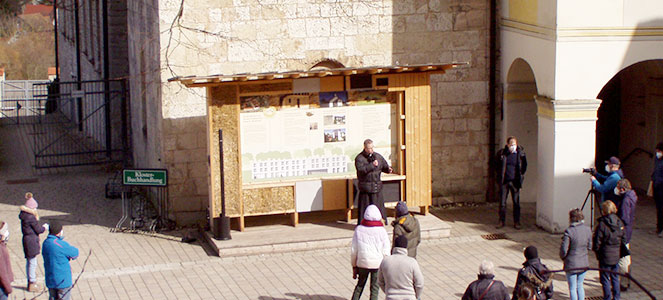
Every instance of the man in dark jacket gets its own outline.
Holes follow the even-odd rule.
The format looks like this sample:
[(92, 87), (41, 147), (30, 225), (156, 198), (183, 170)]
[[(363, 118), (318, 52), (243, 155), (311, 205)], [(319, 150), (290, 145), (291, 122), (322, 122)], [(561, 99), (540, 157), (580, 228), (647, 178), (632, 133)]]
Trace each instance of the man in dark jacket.
[[(632, 189), (631, 182), (627, 179), (621, 179), (618, 183), (615, 189), (615, 194), (618, 195), (617, 202), (618, 200), (618, 210), (617, 214), (624, 225), (624, 241), (626, 248), (630, 249), (630, 242), (632, 235), (635, 218), (635, 212), (637, 200), (637, 194)], [(618, 265), (621, 273), (630, 273), (631, 265), (631, 254), (620, 258)], [(621, 287), (621, 291), (626, 291), (630, 286), (630, 281), (628, 278), (624, 278), (620, 281)]]
[(654, 169), (651, 176), (651, 180), (648, 191), (648, 196), (653, 197), (655, 201), (657, 214), (657, 221), (656, 232), (659, 238), (663, 238), (663, 143), (658, 143), (655, 150)]
[(395, 242), (398, 236), (406, 236), (408, 243), (407, 248), (409, 257), (416, 258), (417, 248), (420, 242), (420, 225), (418, 220), (414, 216), (409, 213), (406, 203), (402, 201), (399, 201), (396, 206), (396, 220), (392, 222), (393, 230), (393, 241), (392, 245), (395, 245)]
[(366, 207), (372, 204), (376, 205), (380, 210), (383, 219), (387, 225), (387, 218), (383, 196), (381, 192), (382, 188), (381, 172), (391, 173), (392, 169), (384, 158), (373, 150), (373, 140), (367, 139), (364, 142), (364, 150), (355, 157), (355, 165), (357, 174), (359, 194), (358, 195), (358, 224), (360, 224)]
[(513, 210), (514, 226), (517, 230), (521, 228), (520, 219), (520, 212), (519, 195), (524, 179), (524, 175), (527, 169), (527, 159), (523, 147), (517, 145), (517, 139), (512, 136), (507, 138), (507, 143), (504, 149), (499, 151), (497, 160), (501, 165), (497, 167), (500, 172), (497, 179), (500, 185), (500, 192), (501, 198), (499, 212), (499, 221), (496, 228), (501, 228), (505, 226), (506, 210), (506, 203), (509, 193), (511, 193), (513, 205)]
[(27, 290), (31, 292), (37, 292), (42, 290), (42, 287), (37, 284), (36, 279), (37, 257), (40, 253), (40, 249), (39, 234), (43, 233), (46, 229), (47, 225), (40, 226), (38, 221), (39, 217), (37, 212), (38, 202), (33, 198), (31, 193), (26, 193), (26, 203), (20, 207), (19, 219), (21, 220), (21, 228), (23, 236), (22, 241), (24, 253), (26, 260), (26, 273), (28, 281)]
[[(615, 205), (612, 201), (608, 200), (601, 204), (602, 217), (598, 219), (598, 224), (593, 239), (593, 249), (599, 262), (599, 269), (614, 272), (619, 272), (618, 263), (621, 256), (620, 251), (624, 236), (623, 223), (616, 214), (617, 210)], [(604, 299), (620, 300), (620, 286), (618, 274), (601, 271), (599, 273), (603, 291)]]
[(518, 295), (517, 294), (521, 285), (525, 283), (530, 283), (536, 288), (537, 300), (551, 299), (553, 296), (553, 285), (551, 273), (546, 273), (549, 269), (543, 264), (542, 264), (538, 255), (538, 249), (534, 246), (528, 246), (524, 251), (524, 255), (526, 259), (518, 274), (513, 293), (512, 300), (518, 300)]
[(479, 270), (478, 280), (471, 282), (462, 297), (462, 300), (509, 300), (509, 294), (507, 289), (503, 283), (498, 280), (494, 280), (494, 265), (491, 261), (484, 260), (481, 264)]

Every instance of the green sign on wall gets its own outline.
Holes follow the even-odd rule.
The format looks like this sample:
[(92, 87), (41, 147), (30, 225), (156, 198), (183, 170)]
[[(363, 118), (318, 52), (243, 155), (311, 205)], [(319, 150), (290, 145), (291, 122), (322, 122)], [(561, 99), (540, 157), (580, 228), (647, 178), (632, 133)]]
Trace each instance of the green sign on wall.
[(123, 172), (123, 185), (146, 186), (167, 186), (167, 170), (163, 169), (124, 169)]

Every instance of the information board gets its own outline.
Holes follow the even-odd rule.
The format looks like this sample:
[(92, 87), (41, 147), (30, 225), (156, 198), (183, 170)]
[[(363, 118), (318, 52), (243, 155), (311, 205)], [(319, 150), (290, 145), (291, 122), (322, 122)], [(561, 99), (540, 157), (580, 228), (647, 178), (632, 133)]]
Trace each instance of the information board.
[(279, 180), (284, 178), (301, 179), (338, 175), (355, 175), (354, 159), (363, 149), (363, 140), (368, 139), (374, 140), (374, 150), (383, 155), (390, 164), (395, 164), (397, 133), (397, 108), (395, 103), (389, 101), (386, 91), (342, 92), (275, 95), (244, 97), (240, 98), (242, 109), (240, 116), (242, 163), (242, 178), (244, 183)]

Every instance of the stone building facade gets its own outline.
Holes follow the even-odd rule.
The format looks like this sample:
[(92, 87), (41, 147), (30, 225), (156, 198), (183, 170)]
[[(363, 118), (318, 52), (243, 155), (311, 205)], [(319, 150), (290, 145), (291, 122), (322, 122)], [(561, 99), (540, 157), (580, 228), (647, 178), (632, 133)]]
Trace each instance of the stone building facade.
[[(490, 6), (488, 0), (343, 0), (331, 1), (309, 0), (286, 1), (280, 0), (228, 0), (218, 1), (184, 0), (140, 1), (126, 1), (127, 64), (131, 90), (132, 148), (136, 167), (163, 167), (169, 170), (169, 192), (172, 217), (182, 224), (204, 220), (208, 203), (209, 176), (207, 142), (206, 128), (207, 120), (205, 89), (186, 89), (178, 83), (168, 83), (168, 78), (190, 75), (253, 73), (273, 71), (307, 70), (321, 61), (332, 60), (348, 67), (454, 62), (470, 62), (467, 67), (451, 70), (445, 74), (432, 76), (432, 166), (434, 204), (464, 201), (485, 201), (488, 183), (489, 133), (488, 89), (489, 71), (489, 34)], [(70, 59), (71, 50), (61, 49), (63, 62)]]
[[(128, 60), (127, 43), (126, 0), (91, 0), (85, 1), (61, 0), (57, 2), (58, 24), (58, 55), (60, 62), (60, 81), (78, 81), (78, 72), (80, 68), (80, 80), (96, 80), (103, 79), (104, 71), (104, 44), (103, 3), (107, 4), (108, 19), (109, 71), (109, 78), (119, 78), (128, 76), (129, 72)], [(80, 65), (78, 65), (77, 55), (80, 56)], [(77, 51), (77, 41), (80, 46)]]

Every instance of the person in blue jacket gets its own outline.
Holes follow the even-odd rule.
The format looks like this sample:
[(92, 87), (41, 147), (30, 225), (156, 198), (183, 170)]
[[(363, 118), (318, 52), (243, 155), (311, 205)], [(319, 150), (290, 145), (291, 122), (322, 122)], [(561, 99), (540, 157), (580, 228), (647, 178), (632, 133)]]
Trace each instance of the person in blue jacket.
[(78, 249), (70, 245), (63, 240), (63, 231), (62, 226), (59, 222), (55, 221), (50, 224), (49, 235), (43, 243), (42, 250), (42, 254), (44, 262), (45, 277), (46, 285), (49, 291), (49, 300), (67, 300), (71, 299), (72, 280), (72, 276), (70, 264), (70, 260), (76, 259), (79, 254)]
[(624, 177), (623, 173), (620, 169), (620, 160), (616, 157), (612, 156), (609, 160), (605, 161), (606, 165), (605, 170), (609, 175), (604, 175), (594, 171), (591, 179), (592, 185), (594, 189), (601, 193), (601, 199), (599, 199), (599, 203), (602, 203), (603, 201), (610, 200), (616, 203), (616, 196), (614, 193), (614, 189), (617, 185), (618, 181)]

